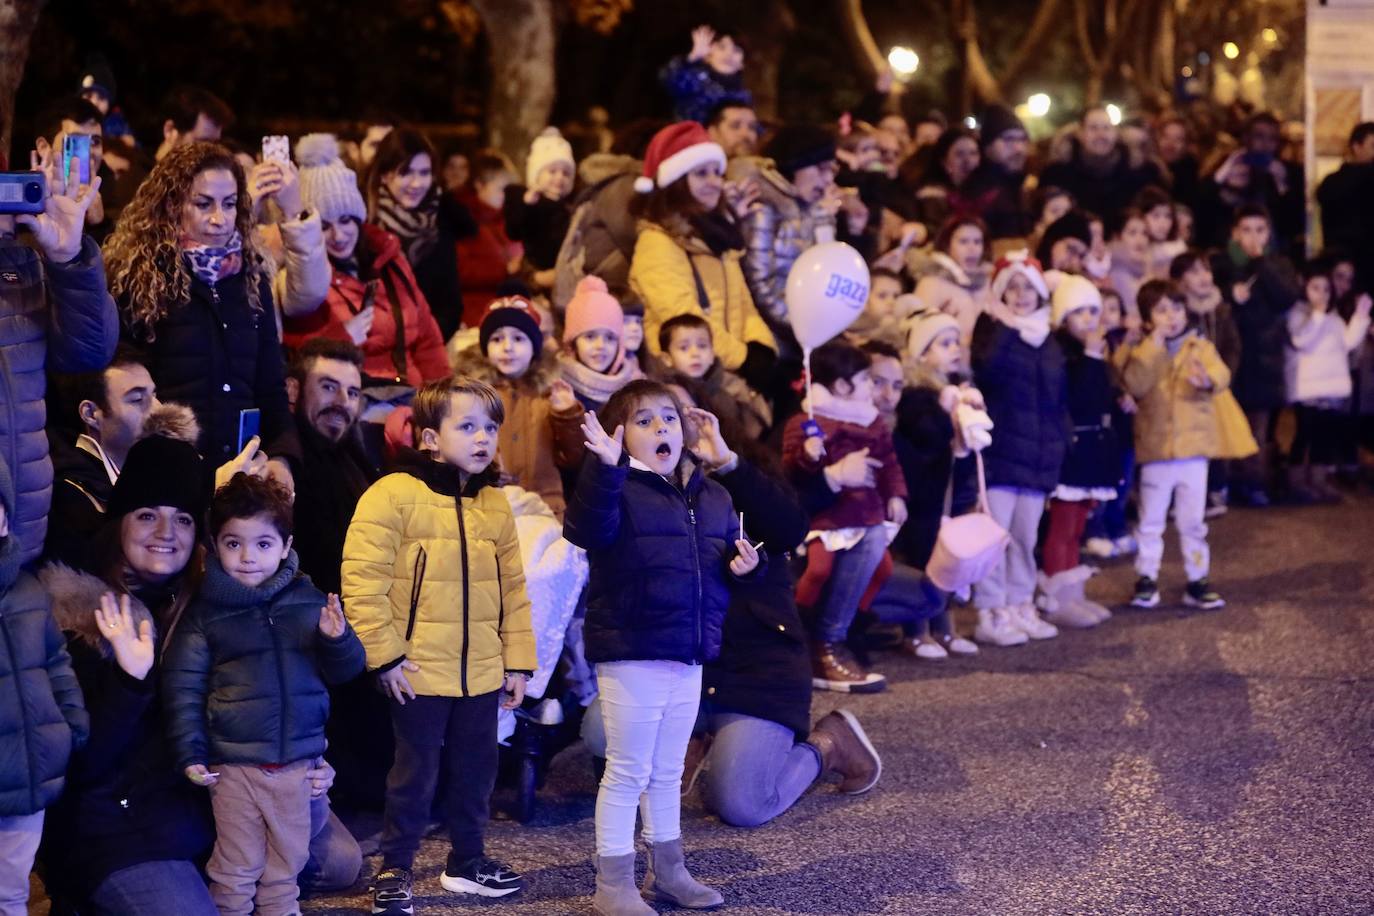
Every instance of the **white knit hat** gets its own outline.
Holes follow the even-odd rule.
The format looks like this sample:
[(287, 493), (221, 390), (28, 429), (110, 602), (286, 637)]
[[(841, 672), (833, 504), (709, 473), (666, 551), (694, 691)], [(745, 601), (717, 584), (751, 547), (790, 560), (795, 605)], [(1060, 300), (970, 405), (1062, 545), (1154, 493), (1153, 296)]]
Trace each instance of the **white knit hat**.
[(571, 145), (555, 127), (546, 127), (532, 142), (526, 165), (526, 186), (531, 188), (535, 186), (539, 173), (547, 166), (561, 162), (566, 163), (575, 174), (575, 162)]
[(1086, 278), (1078, 275), (1064, 275), (1058, 282), (1051, 299), (1051, 326), (1057, 330), (1069, 314), (1080, 309), (1095, 306), (1102, 309), (1102, 298), (1099, 289)]
[(296, 142), (295, 156), (299, 169), (300, 191), (303, 205), (319, 214), (322, 221), (333, 222), (344, 216), (353, 216), (363, 222), (367, 217), (366, 207), (359, 189), (356, 174), (339, 159), (337, 139), (331, 134), (318, 133), (305, 135)]
[(907, 346), (908, 352), (912, 358), (919, 359), (929, 347), (940, 333), (946, 330), (953, 330), (958, 334), (960, 326), (954, 317), (940, 311), (932, 310), (918, 313), (912, 317), (908, 333)]

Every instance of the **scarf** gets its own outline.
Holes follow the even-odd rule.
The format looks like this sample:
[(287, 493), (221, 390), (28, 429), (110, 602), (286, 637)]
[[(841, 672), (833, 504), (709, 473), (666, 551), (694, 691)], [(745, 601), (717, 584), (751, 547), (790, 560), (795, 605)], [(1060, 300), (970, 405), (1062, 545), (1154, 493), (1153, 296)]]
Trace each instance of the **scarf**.
[(1100, 257), (1089, 252), (1083, 259), (1084, 270), (1090, 278), (1100, 281), (1106, 278), (1111, 271), (1113, 262), (1111, 251), (1107, 248)]
[(837, 421), (851, 423), (866, 427), (872, 424), (877, 418), (878, 410), (871, 400), (862, 401), (838, 397), (822, 385), (814, 383), (810, 387), (808, 396), (803, 406), (821, 417)]
[(1222, 301), (1221, 291), (1214, 286), (1206, 295), (1200, 298), (1188, 296), (1186, 300), (1186, 307), (1190, 313), (1201, 316), (1209, 315), (1215, 311)]
[(1008, 309), (1002, 310), (997, 317), (1007, 326), (1017, 332), (1023, 341), (1034, 348), (1039, 348), (1050, 335), (1050, 307), (1043, 307), (1026, 316), (1016, 315)]
[(399, 238), (409, 263), (414, 266), (426, 258), (438, 240), (438, 228), (439, 194), (432, 189), (415, 210), (407, 209), (392, 196), (386, 185), (382, 184), (379, 188), (375, 214), (376, 223)]
[(695, 214), (689, 217), (689, 222), (693, 229), (714, 255), (718, 257), (731, 250), (743, 250), (746, 243), (738, 223), (719, 211), (712, 211), (707, 213)]
[(637, 364), (626, 360), (621, 361), (617, 371), (614, 366), (611, 374), (597, 372), (581, 363), (568, 351), (558, 353), (559, 366), (562, 377), (573, 389), (575, 393), (584, 404), (604, 405), (609, 397), (629, 382), (641, 376)]
[(195, 277), (208, 285), (213, 286), (222, 279), (238, 274), (242, 266), (242, 237), (236, 230), (228, 243), (221, 247), (203, 245), (186, 239), (181, 239), (180, 246), (188, 267)]

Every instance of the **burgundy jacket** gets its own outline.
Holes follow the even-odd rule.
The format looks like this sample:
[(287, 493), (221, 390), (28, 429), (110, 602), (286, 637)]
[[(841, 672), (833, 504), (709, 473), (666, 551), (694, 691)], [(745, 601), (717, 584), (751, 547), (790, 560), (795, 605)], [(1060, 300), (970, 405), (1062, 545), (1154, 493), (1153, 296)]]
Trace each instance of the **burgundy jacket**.
[(829, 530), (853, 527), (868, 527), (880, 524), (886, 519), (886, 503), (893, 497), (907, 497), (907, 488), (894, 448), (892, 433), (879, 417), (867, 426), (817, 416), (824, 435), (826, 453), (819, 462), (812, 462), (803, 449), (805, 437), (802, 428), (806, 414), (796, 414), (788, 423), (784, 431), (783, 450), (784, 467), (794, 480), (808, 478), (851, 453), (867, 447), (871, 457), (883, 463), (876, 471), (876, 488), (844, 488), (835, 501), (812, 518), (811, 530)]

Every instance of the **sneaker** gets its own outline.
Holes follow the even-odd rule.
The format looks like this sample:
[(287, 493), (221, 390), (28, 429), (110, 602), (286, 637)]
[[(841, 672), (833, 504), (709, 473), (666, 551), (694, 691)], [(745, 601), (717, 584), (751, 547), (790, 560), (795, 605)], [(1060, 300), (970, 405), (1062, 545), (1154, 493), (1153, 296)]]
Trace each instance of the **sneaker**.
[(379, 872), (374, 880), (372, 891), (374, 899), (372, 911), (373, 916), (411, 916), (414, 912), (412, 897), (412, 874), (408, 868), (388, 867)]
[(856, 661), (847, 646), (842, 643), (831, 643), (816, 641), (812, 648), (813, 674), (813, 687), (817, 689), (853, 693), (876, 693), (885, 690), (886, 680), (883, 675), (868, 671)]
[(1158, 606), (1160, 602), (1160, 593), (1156, 582), (1153, 578), (1146, 576), (1141, 576), (1136, 583), (1133, 596), (1130, 602), (1132, 606), (1140, 608), (1153, 608)]
[(1223, 491), (1213, 491), (1208, 494), (1207, 499), (1207, 505), (1204, 513), (1205, 519), (1213, 519), (1225, 515), (1228, 510), (1227, 494)]
[(1005, 608), (978, 609), (978, 622), (973, 638), (979, 642), (1002, 647), (1019, 646), (1029, 641), (1029, 637), (1016, 625), (1012, 609)]
[(1103, 537), (1090, 537), (1082, 545), (1081, 552), (1097, 559), (1112, 559), (1118, 556), (1114, 542), (1110, 539)]
[(972, 656), (978, 654), (980, 648), (972, 641), (951, 633), (936, 638), (949, 654), (957, 656)]
[(903, 640), (899, 648), (902, 653), (919, 659), (932, 661), (946, 659), (949, 653), (943, 646), (928, 637), (911, 637)]
[(1113, 545), (1117, 557), (1125, 557), (1133, 555), (1138, 552), (1138, 545), (1136, 539), (1132, 536), (1128, 534), (1115, 539)]
[(1052, 624), (1042, 619), (1033, 603), (1027, 602), (1009, 608), (1014, 625), (1033, 640), (1042, 640), (1057, 637), (1059, 630)]
[(1207, 578), (1188, 583), (1182, 600), (1185, 605), (1207, 610), (1219, 609), (1224, 607), (1226, 602), (1209, 584)]
[(451, 855), (448, 864), (440, 879), (441, 886), (450, 892), (478, 895), (484, 897), (504, 897), (519, 891), (524, 887), (524, 878), (503, 863), (485, 856), (479, 856), (455, 863)]

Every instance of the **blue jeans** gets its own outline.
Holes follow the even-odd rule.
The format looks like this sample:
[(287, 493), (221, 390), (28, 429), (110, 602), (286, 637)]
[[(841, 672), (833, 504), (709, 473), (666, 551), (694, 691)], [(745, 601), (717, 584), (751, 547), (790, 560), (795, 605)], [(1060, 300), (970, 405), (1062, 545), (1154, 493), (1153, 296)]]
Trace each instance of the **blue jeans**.
[(888, 623), (901, 623), (905, 631), (909, 628), (923, 629), (920, 625), (942, 615), (945, 610), (948, 596), (927, 579), (922, 571), (904, 564), (895, 563), (891, 576), (878, 593), (873, 603), (872, 610), (881, 622)]
[(218, 911), (210, 896), (207, 886), (196, 866), (188, 860), (161, 860), (142, 863), (119, 870), (107, 876), (81, 910), (83, 916), (154, 916), (174, 912), (181, 916), (218, 916)]
[(709, 719), (714, 739), (707, 756), (707, 767), (703, 775), (705, 803), (728, 825), (749, 828), (764, 824), (788, 810), (821, 774), (821, 758), (816, 748), (796, 741), (792, 730), (769, 720), (733, 713), (715, 713)]
[(833, 643), (844, 642), (857, 611), (859, 603), (887, 549), (887, 540), (882, 525), (871, 527), (861, 541), (852, 548), (835, 554), (832, 572), (823, 592), (817, 617), (817, 636), (821, 641)]
[(362, 855), (359, 845), (339, 818), (331, 809), (327, 796), (312, 800), (311, 808), (312, 836), (309, 846), (309, 861), (297, 880), (302, 895), (347, 889), (357, 881), (362, 865)]

